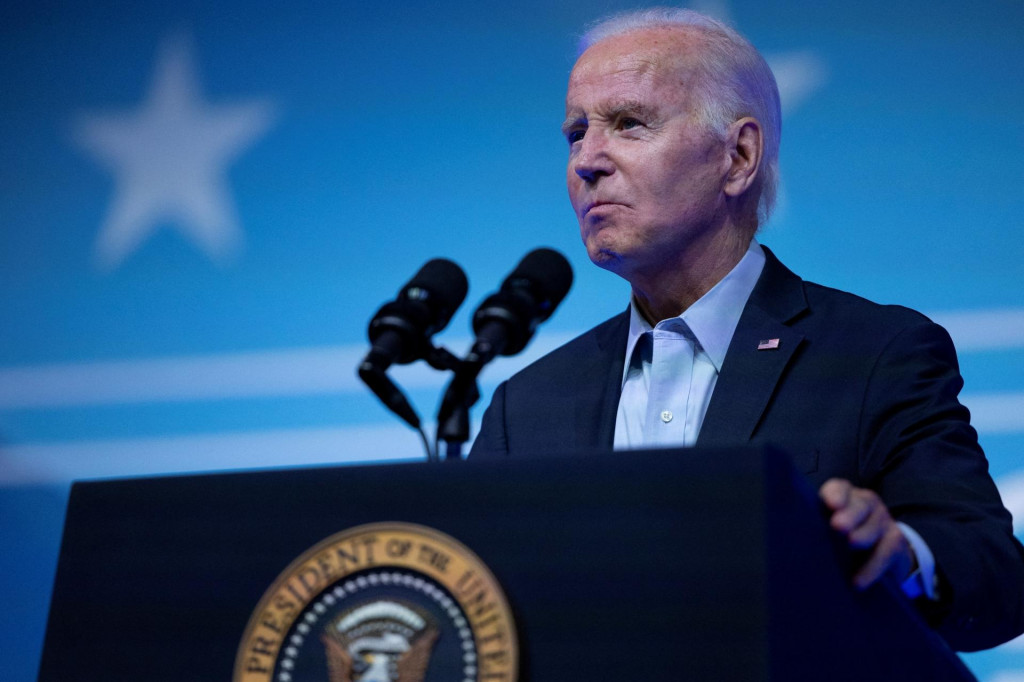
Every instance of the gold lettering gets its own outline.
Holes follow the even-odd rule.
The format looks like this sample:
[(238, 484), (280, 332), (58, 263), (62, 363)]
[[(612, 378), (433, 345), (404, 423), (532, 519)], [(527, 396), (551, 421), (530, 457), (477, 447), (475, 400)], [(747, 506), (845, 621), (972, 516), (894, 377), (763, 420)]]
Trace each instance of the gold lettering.
[(321, 553), (316, 559), (321, 573), (325, 582), (330, 582), (335, 573), (335, 567), (331, 559), (331, 555), (327, 553)]
[(463, 608), (473, 621), (478, 620), (488, 613), (493, 611), (497, 608), (495, 603), (489, 600), (491, 596), (489, 592), (485, 589), (481, 589), (472, 596), (461, 600)]
[(446, 572), (450, 556), (441, 552), (427, 544), (421, 544), (418, 559), (420, 563), (427, 564), (435, 568), (442, 573)]
[[(497, 609), (495, 602), (489, 602), (474, 607), (470, 615), (475, 620), (481, 619), (484, 615)], [(480, 595), (486, 596), (485, 592)]]
[(271, 672), (269, 668), (265, 664), (255, 657), (249, 657), (246, 662), (246, 671), (252, 673), (270, 674)]
[(273, 608), (281, 612), (282, 617), (286, 620), (290, 620), (297, 610), (296, 604), (282, 596), (278, 595), (274, 600), (273, 604)]
[(250, 649), (253, 654), (260, 655), (273, 656), (275, 652), (273, 648), (277, 643), (277, 640), (268, 639), (260, 636), (254, 637), (254, 643)]
[(509, 652), (505, 649), (501, 649), (493, 652), (485, 653), (480, 656), (481, 670), (481, 679), (506, 679), (509, 674), (508, 668), (509, 660)]
[(507, 670), (509, 663), (509, 651), (503, 648), (493, 651), (480, 654), (481, 673), (484, 677), (507, 674)]
[(306, 597), (301, 601), (307, 602), (316, 594), (321, 583), (321, 577), (320, 573), (316, 568), (307, 566), (298, 572), (296, 576), (303, 587), (306, 591)]
[(388, 556), (394, 558), (400, 558), (406, 556), (409, 552), (412, 546), (411, 541), (397, 539), (396, 537), (388, 540), (385, 546), (385, 550)]
[(370, 564), (375, 564), (374, 553), (374, 545), (378, 540), (376, 536), (368, 536), (362, 539), (366, 552), (366, 562)]
[(299, 593), (290, 581), (285, 587), (295, 598), (300, 604), (305, 602), (305, 599)]
[(358, 567), (360, 560), (357, 546), (354, 542), (349, 545), (353, 549), (350, 553), (340, 546), (335, 548), (335, 553), (339, 561), (342, 572), (347, 574), (350, 570), (348, 563), (354, 564), (354, 568)]
[(364, 564), (375, 564), (374, 547), (378, 540), (376, 536), (366, 536), (368, 537), (354, 539), (349, 543), (347, 549), (339, 546), (334, 549), (335, 556), (340, 565), (340, 573), (345, 574), (362, 568)]
[(260, 624), (278, 634), (283, 634), (281, 621), (271, 612), (268, 611), (263, 613)]
[(475, 622), (473, 626), (477, 629), (482, 629), (487, 627), (496, 622), (500, 619), (500, 613), (494, 613), (481, 621)]
[[(473, 586), (469, 586), (469, 581), (475, 578), (475, 572), (471, 570), (467, 570), (456, 582), (455, 589), (460, 592), (467, 592), (473, 589)], [(479, 583), (479, 579), (474, 582)]]

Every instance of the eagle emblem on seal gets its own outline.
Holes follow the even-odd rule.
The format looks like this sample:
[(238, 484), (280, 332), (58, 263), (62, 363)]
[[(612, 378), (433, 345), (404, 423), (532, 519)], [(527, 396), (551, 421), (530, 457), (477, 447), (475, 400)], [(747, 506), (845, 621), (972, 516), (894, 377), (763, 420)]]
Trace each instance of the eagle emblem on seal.
[(423, 682), (434, 645), (439, 635), (439, 629), (431, 616), (425, 611), (411, 604), (391, 599), (364, 602), (347, 610), (331, 621), (320, 635), (325, 651), (330, 682)]

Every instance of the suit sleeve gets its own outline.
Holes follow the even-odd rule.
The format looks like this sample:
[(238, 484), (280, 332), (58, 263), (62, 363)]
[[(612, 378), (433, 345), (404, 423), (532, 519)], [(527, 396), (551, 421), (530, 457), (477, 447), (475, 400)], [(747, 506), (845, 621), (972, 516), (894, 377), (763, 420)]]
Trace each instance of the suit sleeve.
[(862, 440), (861, 472), (870, 487), (878, 492), (896, 519), (906, 523), (920, 534), (934, 554), (940, 591), (939, 604), (926, 606), (926, 615), (955, 650), (970, 651), (994, 646), (1024, 631), (1024, 550), (1013, 535), (1011, 519), (988, 472), (988, 464), (969, 421), (969, 411), (956, 399), (963, 384), (951, 339), (940, 326), (927, 322), (904, 329), (889, 343), (876, 362), (867, 390), (860, 432)]
[(473, 444), (468, 456), (478, 460), (482, 459), (503, 457), (509, 455), (508, 441), (505, 423), (505, 394), (508, 381), (501, 383), (495, 391), (490, 404), (484, 414), (480, 431)]

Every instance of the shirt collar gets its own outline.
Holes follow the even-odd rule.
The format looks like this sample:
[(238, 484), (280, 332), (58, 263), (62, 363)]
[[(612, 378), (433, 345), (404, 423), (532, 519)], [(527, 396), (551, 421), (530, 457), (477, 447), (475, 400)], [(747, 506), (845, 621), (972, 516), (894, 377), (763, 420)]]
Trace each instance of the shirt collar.
[[(679, 316), (691, 330), (702, 348), (720, 373), (732, 337), (746, 303), (762, 271), (765, 261), (764, 251), (756, 239), (752, 239), (749, 248), (737, 265), (709, 291)], [(652, 331), (652, 327), (639, 312), (635, 300), (631, 298), (630, 307), (630, 320), (623, 377), (623, 382), (629, 369), (634, 349), (639, 339), (644, 333)], [(663, 325), (668, 321), (660, 321), (658, 325)]]

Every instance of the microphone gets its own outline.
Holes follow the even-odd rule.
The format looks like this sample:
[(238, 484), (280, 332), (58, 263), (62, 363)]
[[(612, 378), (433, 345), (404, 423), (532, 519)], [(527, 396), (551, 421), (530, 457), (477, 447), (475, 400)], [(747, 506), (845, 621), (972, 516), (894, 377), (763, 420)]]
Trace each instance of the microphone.
[(445, 259), (434, 259), (427, 262), (400, 290), (395, 300), (384, 305), (371, 320), (368, 331), (371, 349), (358, 367), (358, 375), (386, 407), (420, 432), (424, 438), (429, 458), (430, 449), (421, 430), (419, 416), (398, 387), (387, 377), (386, 370), (392, 363), (406, 364), (425, 357), (434, 350), (429, 337), (445, 327), (467, 294), (468, 280), (459, 265)]
[(369, 323), (368, 336), (373, 346), (361, 364), (360, 369), (384, 371), (393, 363), (406, 364), (425, 357), (431, 349), (430, 337), (444, 328), (465, 298), (468, 290), (468, 281), (462, 269), (452, 261), (445, 259), (434, 259), (427, 262), (400, 290), (395, 300), (380, 308)]
[(481, 367), (499, 355), (512, 356), (522, 351), (533, 336), (538, 324), (548, 319), (570, 289), (573, 279), (572, 268), (565, 257), (553, 249), (541, 248), (528, 253), (502, 283), (500, 290), (483, 301), (474, 314), (472, 324), (477, 339), (464, 361)]
[(458, 366), (442, 400), (438, 415), (438, 440), (447, 443), (446, 459), (461, 459), (461, 445), (469, 440), (469, 409), (480, 398), (476, 380), (483, 367), (498, 355), (513, 355), (523, 350), (533, 335), (538, 324), (549, 318), (568, 292), (573, 280), (572, 269), (566, 258), (553, 249), (541, 248), (528, 253), (505, 280), (498, 291), (483, 301), (474, 314), (472, 325), (476, 338), (470, 351)]

